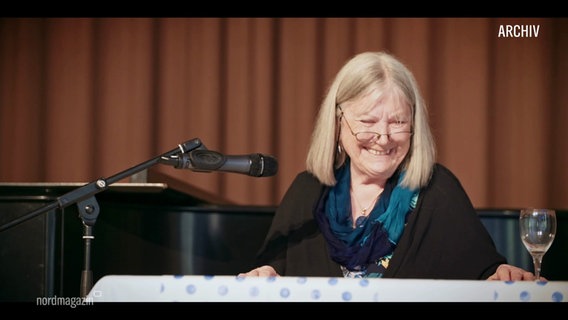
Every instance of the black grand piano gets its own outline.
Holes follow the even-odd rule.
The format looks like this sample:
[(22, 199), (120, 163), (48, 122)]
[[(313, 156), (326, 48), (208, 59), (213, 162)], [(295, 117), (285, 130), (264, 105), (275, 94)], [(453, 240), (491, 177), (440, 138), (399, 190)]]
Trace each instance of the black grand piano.
[[(95, 197), (101, 209), (93, 229), (94, 238), (91, 245), (90, 261), (93, 283), (105, 275), (114, 274), (145, 275), (177, 274), (194, 275), (234, 275), (252, 268), (255, 255), (269, 227), (275, 207), (232, 205), (223, 200), (169, 179), (167, 183), (115, 183)], [(76, 205), (62, 209), (52, 210), (0, 232), (0, 301), (34, 301), (39, 296), (79, 297), (82, 271), (86, 269), (84, 258), (83, 226)], [(1, 183), (0, 188), (0, 226), (54, 201), (59, 197), (85, 184), (82, 183)]]
[[(106, 275), (233, 275), (253, 268), (255, 255), (269, 227), (275, 207), (266, 207), (234, 205), (164, 176), (153, 179), (162, 183), (117, 183), (95, 196), (101, 209), (93, 230), (94, 238), (91, 245), (90, 264), (94, 283)], [(69, 207), (50, 211), (0, 232), (0, 301), (34, 301), (39, 297), (80, 297), (81, 275), (85, 268), (83, 230), (76, 206)], [(78, 183), (1, 183), (0, 188), (0, 226), (54, 201), (60, 196), (85, 184)], [(482, 220), (492, 235), (500, 252), (507, 256), (509, 262), (530, 270), (532, 266), (529, 256), (518, 238), (518, 210), (478, 210)], [(559, 211), (557, 238), (544, 258), (542, 274), (550, 280), (568, 280), (568, 233), (568, 211)]]

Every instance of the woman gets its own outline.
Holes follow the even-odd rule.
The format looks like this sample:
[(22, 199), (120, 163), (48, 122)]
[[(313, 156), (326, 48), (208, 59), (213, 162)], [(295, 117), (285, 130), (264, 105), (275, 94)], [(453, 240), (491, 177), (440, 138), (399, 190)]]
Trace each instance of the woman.
[(506, 259), (498, 253), (490, 236), (481, 222), (468, 196), (457, 178), (444, 166), (435, 162), (436, 151), (425, 104), (412, 73), (393, 56), (382, 52), (366, 52), (355, 56), (345, 64), (336, 76), (319, 111), (306, 161), (307, 170), (299, 174), (290, 186), (276, 212), (273, 221), (259, 255), (259, 267), (238, 276), (321, 276), (453, 279), (532, 280), (535, 275), (520, 268), (507, 264)]

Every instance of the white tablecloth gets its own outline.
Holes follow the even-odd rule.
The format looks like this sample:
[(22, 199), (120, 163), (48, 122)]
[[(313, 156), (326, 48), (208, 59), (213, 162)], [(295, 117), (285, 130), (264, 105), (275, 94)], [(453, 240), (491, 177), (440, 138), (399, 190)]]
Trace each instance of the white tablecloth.
[(280, 277), (260, 278), (252, 277), (242, 278), (234, 276), (175, 276), (171, 275), (153, 276), (112, 275), (101, 278), (93, 287), (88, 296), (95, 302), (469, 302), (568, 302), (568, 282), (564, 281), (533, 282), (529, 281), (508, 282), (502, 281), (399, 279), (360, 279), (313, 277)]

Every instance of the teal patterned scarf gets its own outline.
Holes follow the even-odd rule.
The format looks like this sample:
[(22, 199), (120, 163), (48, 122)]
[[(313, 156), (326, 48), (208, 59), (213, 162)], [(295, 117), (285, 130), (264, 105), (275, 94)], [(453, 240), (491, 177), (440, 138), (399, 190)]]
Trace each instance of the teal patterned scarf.
[(403, 231), (407, 216), (415, 206), (419, 190), (411, 190), (401, 186), (400, 182), (404, 176), (404, 172), (394, 175), (387, 182), (379, 200), (371, 212), (367, 221), (360, 227), (352, 228), (350, 192), (350, 164), (348, 160), (336, 173), (337, 183), (334, 187), (330, 189), (328, 195), (320, 205), (315, 214), (321, 229), (328, 242), (332, 259), (350, 270), (357, 270), (393, 252)]

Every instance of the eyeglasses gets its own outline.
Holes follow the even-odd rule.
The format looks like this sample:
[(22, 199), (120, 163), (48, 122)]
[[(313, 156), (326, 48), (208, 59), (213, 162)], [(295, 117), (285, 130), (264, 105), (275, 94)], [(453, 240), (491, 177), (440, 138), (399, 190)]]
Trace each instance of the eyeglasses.
[[(414, 133), (409, 130), (395, 130), (388, 133), (380, 133), (368, 131), (363, 131), (355, 133), (346, 118), (344, 119), (352, 135), (361, 143), (367, 144), (373, 141), (378, 141), (382, 136), (386, 136), (388, 140), (402, 138), (408, 134), (412, 135)], [(343, 111), (341, 111), (340, 120), (344, 117)], [(406, 122), (405, 124), (395, 124), (398, 126), (406, 126)]]

